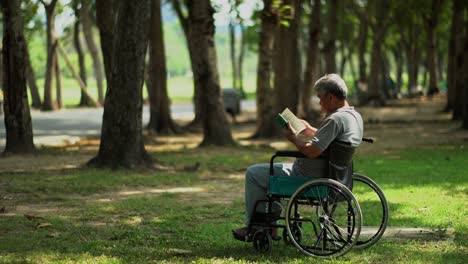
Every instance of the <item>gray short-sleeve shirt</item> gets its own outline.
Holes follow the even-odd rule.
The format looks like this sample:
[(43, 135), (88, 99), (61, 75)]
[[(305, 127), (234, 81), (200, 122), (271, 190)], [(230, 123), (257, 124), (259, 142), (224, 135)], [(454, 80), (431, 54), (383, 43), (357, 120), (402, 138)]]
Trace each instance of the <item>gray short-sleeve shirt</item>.
[[(363, 121), (361, 115), (352, 107), (343, 107), (328, 115), (316, 132), (314, 137), (310, 142), (315, 145), (323, 151), (329, 146), (332, 141), (337, 140), (349, 142), (356, 147), (361, 143), (363, 135)], [(292, 175), (323, 177), (325, 176), (322, 172), (327, 165), (323, 160), (314, 160), (306, 158), (298, 158), (294, 163), (292, 171)]]

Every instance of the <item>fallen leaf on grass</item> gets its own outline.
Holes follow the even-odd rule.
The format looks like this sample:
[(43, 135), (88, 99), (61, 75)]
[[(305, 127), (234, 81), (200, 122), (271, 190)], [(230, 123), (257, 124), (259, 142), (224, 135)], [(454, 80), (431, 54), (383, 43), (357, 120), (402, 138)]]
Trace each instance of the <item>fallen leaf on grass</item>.
[(170, 253), (185, 255), (186, 254), (190, 254), (193, 252), (189, 250), (180, 249), (176, 248), (169, 248), (168, 251)]
[(53, 225), (49, 223), (39, 223), (35, 226), (38, 228), (43, 228), (48, 227)]
[(58, 232), (52, 232), (54, 233), (47, 234), (46, 237), (51, 238), (55, 238), (59, 236), (61, 234)]

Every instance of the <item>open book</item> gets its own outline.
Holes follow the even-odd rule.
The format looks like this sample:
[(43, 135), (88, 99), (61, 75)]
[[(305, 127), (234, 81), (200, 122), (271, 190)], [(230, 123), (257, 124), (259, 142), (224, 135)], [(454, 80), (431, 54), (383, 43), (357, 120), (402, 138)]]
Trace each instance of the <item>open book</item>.
[(287, 108), (285, 108), (283, 112), (277, 114), (276, 119), (277, 121), (282, 127), (287, 128), (289, 122), (293, 131), (297, 138), (305, 142), (309, 141), (312, 139), (310, 137), (305, 135), (299, 134), (299, 133), (303, 131), (306, 127), (302, 121), (298, 118)]

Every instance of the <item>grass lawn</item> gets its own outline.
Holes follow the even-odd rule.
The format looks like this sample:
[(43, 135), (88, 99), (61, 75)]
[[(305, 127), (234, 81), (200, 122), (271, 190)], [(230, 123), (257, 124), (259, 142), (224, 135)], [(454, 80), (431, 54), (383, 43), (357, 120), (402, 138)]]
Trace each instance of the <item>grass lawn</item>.
[[(269, 161), (273, 148), (248, 146), (228, 148), (186, 149), (178, 151), (157, 150), (151, 153), (161, 161), (182, 166), (200, 162), (201, 166), (197, 172), (177, 171), (118, 171), (77, 168), (54, 170), (39, 169), (22, 172), (1, 172), (0, 177), (0, 208), (6, 208), (0, 215), (0, 263), (142, 263), (146, 262), (167, 263), (304, 263), (314, 262), (347, 263), (462, 263), (468, 262), (467, 193), (468, 183), (467, 179), (468, 157), (466, 145), (444, 145), (436, 147), (422, 147), (399, 150), (390, 150), (383, 154), (363, 154), (356, 159), (356, 166), (358, 171), (371, 176), (384, 190), (390, 205), (390, 215), (389, 226), (416, 227), (427, 227), (436, 229), (455, 228), (455, 239), (446, 241), (435, 238), (429, 241), (383, 239), (371, 248), (364, 250), (354, 250), (342, 257), (326, 261), (308, 258), (281, 242), (274, 242), (272, 255), (262, 255), (255, 252), (251, 245), (234, 240), (231, 236), (231, 229), (243, 225), (243, 174), (246, 167), (255, 162)], [(39, 153), (54, 156), (70, 155), (70, 160), (80, 153), (59, 149), (42, 149)]]

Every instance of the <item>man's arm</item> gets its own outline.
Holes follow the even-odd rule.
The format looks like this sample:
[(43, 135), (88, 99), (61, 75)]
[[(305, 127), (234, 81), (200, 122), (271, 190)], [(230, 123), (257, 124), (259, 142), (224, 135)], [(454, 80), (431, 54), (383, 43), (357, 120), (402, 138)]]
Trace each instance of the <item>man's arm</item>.
[[(310, 142), (305, 142), (297, 138), (295, 134), (292, 131), (291, 127), (290, 126), (286, 133), (286, 135), (287, 139), (295, 145), (298, 150), (302, 153), (308, 158), (313, 159), (319, 156), (322, 152), (322, 150), (318, 147)], [(309, 124), (306, 129), (302, 133), (307, 135), (313, 137), (317, 129), (313, 128)]]

